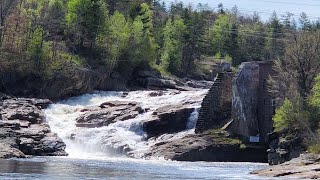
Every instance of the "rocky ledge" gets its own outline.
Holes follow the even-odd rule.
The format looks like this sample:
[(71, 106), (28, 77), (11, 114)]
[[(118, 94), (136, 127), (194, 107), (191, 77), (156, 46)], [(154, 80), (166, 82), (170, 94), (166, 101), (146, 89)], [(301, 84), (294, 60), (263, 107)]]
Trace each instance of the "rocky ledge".
[(181, 161), (204, 161), (215, 162), (219, 161), (226, 162), (266, 162), (266, 156), (265, 149), (260, 147), (251, 147), (242, 145), (240, 140), (231, 137), (226, 131), (215, 130), (210, 132), (209, 131), (202, 134), (191, 134), (184, 137), (183, 138), (170, 141), (157, 143), (152, 146), (150, 152), (145, 155), (145, 158), (158, 157), (163, 157), (166, 159)]
[(134, 118), (140, 114), (146, 111), (142, 108), (140, 104), (136, 102), (122, 101), (109, 101), (111, 102), (107, 102), (100, 104), (102, 105), (95, 107), (90, 108), (92, 109), (83, 109), (80, 111), (84, 112), (86, 112), (76, 119), (76, 126), (79, 127), (95, 128), (98, 127), (107, 126), (110, 124), (120, 121), (125, 121)]
[(272, 166), (269, 168), (252, 172), (251, 174), (268, 177), (286, 177), (290, 178), (307, 179), (320, 179), (320, 157), (319, 155), (307, 154), (303, 154), (299, 157), (280, 165)]
[(20, 158), (25, 157), (28, 155), (41, 156), (64, 156), (68, 154), (64, 151), (66, 146), (62, 140), (55, 134), (51, 132), (49, 125), (45, 121), (45, 116), (41, 109), (47, 108), (51, 102), (50, 100), (38, 99), (15, 98), (11, 98), (3, 96), (3, 98), (0, 102), (0, 158), (9, 158), (16, 157)]

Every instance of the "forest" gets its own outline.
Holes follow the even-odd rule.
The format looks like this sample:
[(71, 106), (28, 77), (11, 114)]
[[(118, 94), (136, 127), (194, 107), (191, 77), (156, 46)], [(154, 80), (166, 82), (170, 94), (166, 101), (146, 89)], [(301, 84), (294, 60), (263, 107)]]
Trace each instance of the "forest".
[(195, 7), (181, 2), (166, 4), (158, 0), (49, 0), (0, 0), (0, 71), (8, 70), (13, 71), (23, 76), (36, 76), (43, 79), (50, 78), (55, 71), (62, 69), (70, 64), (91, 69), (104, 69), (109, 75), (114, 71), (122, 73), (130, 73), (138, 68), (151, 68), (166, 76), (189, 77), (196, 73), (206, 71), (201, 67), (199, 62), (217, 62), (226, 61), (231, 63), (234, 68), (238, 67), (242, 62), (275, 60), (275, 69), (278, 73), (277, 78), (270, 78), (271, 85), (270, 89), (279, 99), (279, 107), (274, 118), (276, 130), (301, 128), (306, 130), (309, 142), (320, 142), (317, 133), (320, 114), (320, 52), (320, 20), (311, 20), (305, 12), (298, 15), (289, 13), (278, 15), (274, 12), (270, 12), (270, 18), (266, 21), (261, 19), (258, 12), (250, 13), (242, 12), (236, 7), (227, 10), (221, 3), (214, 9), (202, 3)]

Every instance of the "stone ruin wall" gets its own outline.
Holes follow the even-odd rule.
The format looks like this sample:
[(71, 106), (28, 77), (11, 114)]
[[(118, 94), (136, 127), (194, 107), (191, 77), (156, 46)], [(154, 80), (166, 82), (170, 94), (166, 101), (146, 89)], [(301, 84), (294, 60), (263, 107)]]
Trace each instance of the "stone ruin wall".
[(272, 61), (266, 61), (262, 62), (246, 62), (241, 65), (236, 75), (230, 72), (219, 73), (212, 87), (204, 99), (199, 114), (199, 116), (196, 128), (196, 133), (203, 132), (203, 131), (224, 126), (231, 118), (232, 120), (231, 124), (226, 128), (231, 134), (243, 136), (249, 139), (252, 136), (260, 136), (260, 142), (264, 142), (268, 133), (272, 132), (272, 119), (274, 112), (274, 108), (272, 105), (272, 95), (269, 93), (268, 88), (267, 80), (269, 76), (275, 74), (272, 68), (273, 64)]
[(233, 72), (224, 72), (218, 74), (213, 85), (204, 99), (202, 103), (202, 106), (199, 113), (199, 117), (196, 126), (196, 134), (219, 126), (225, 122), (230, 116), (231, 111), (231, 107), (232, 101), (231, 103), (232, 90), (230, 85), (232, 81), (233, 76)]

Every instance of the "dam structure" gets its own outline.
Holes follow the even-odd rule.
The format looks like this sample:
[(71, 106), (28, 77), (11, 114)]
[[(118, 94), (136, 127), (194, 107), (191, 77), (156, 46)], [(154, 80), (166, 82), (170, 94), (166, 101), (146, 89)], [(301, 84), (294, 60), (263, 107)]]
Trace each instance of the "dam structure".
[(204, 99), (200, 110), (195, 132), (200, 133), (211, 129), (224, 127), (230, 134), (243, 137), (245, 139), (249, 142), (264, 143), (269, 132), (272, 132), (273, 123), (272, 118), (275, 113), (276, 104), (275, 103), (275, 99), (268, 89), (268, 78), (275, 75), (272, 61), (262, 61), (260, 62), (248, 62), (242, 63), (236, 74), (235, 74), (230, 71), (225, 71), (218, 73), (213, 85)]

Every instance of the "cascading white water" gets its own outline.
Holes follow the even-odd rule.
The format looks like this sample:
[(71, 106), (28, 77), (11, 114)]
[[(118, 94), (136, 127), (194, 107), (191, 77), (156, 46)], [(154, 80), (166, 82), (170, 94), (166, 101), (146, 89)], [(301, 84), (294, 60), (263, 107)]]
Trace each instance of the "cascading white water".
[[(126, 97), (122, 97), (123, 92), (97, 92), (93, 94), (87, 94), (69, 99), (50, 106), (45, 112), (49, 124), (53, 132), (57, 133), (64, 141), (67, 146), (66, 150), (71, 157), (87, 157), (113, 155), (114, 150), (120, 149), (128, 149), (134, 156), (139, 157), (145, 152), (146, 152), (151, 145), (160, 141), (165, 141), (182, 137), (193, 132), (198, 115), (197, 109), (201, 107), (201, 101), (208, 90), (200, 90), (196, 91), (188, 91), (176, 93), (178, 91), (165, 91), (161, 96), (151, 97), (150, 93), (154, 91), (134, 91), (129, 93)], [(150, 108), (150, 111), (139, 115), (135, 118), (120, 122), (113, 123), (108, 126), (99, 128), (84, 128), (76, 127), (76, 118), (82, 114), (81, 110), (89, 107), (96, 106), (109, 101), (133, 101), (141, 103), (143, 108)], [(152, 117), (152, 113), (158, 108), (169, 105), (180, 105), (182, 104), (190, 104), (195, 110), (190, 116), (186, 129), (186, 131), (174, 134), (166, 134), (161, 136), (156, 139), (147, 140), (146, 135), (142, 127), (143, 122), (148, 120)]]

